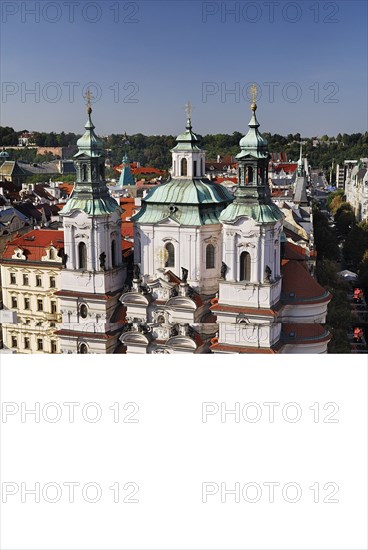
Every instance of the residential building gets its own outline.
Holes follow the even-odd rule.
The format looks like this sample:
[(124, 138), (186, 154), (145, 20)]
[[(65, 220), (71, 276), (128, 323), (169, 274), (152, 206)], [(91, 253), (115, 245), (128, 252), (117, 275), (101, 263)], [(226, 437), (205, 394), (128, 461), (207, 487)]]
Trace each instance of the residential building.
[(63, 232), (55, 230), (34, 230), (7, 243), (1, 262), (1, 274), (4, 309), (0, 311), (2, 323), (4, 348), (16, 353), (60, 353), (59, 339), (56, 334), (56, 330), (61, 319), (59, 303), (55, 293), (60, 286), (60, 274), (62, 266), (62, 254), (64, 246)]

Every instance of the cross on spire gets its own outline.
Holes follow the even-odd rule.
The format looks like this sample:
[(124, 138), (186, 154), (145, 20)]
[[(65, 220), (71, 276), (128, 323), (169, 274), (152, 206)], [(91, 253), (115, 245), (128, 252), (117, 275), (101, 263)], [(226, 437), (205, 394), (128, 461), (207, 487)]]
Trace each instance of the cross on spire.
[(191, 115), (194, 109), (193, 105), (188, 101), (185, 106), (184, 108), (186, 112), (188, 118), (190, 119), (191, 117)]
[(257, 99), (258, 89), (256, 84), (252, 84), (251, 88), (252, 102), (253, 103), (255, 103), (256, 99)]
[(93, 95), (89, 88), (86, 92), (85, 96), (87, 103), (87, 111), (89, 115), (92, 112), (91, 101), (93, 99)]

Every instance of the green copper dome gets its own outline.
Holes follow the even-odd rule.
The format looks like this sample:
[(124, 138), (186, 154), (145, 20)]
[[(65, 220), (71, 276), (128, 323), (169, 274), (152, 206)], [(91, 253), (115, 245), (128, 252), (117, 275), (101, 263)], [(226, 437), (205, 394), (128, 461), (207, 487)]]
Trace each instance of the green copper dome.
[(181, 134), (176, 138), (177, 144), (171, 151), (178, 151), (176, 150), (185, 151), (183, 150), (192, 151), (201, 151), (202, 149), (197, 145), (198, 139), (196, 135), (192, 131), (191, 119), (188, 117), (187, 121), (186, 130), (185, 132)]
[(74, 156), (77, 176), (77, 180), (71, 195), (64, 207), (60, 212), (61, 216), (69, 215), (74, 211), (84, 211), (87, 215), (94, 216), (107, 216), (119, 209), (119, 205), (109, 193), (105, 180), (105, 159), (102, 140), (99, 139), (94, 132), (94, 126), (91, 119), (92, 108), (89, 106), (87, 111), (88, 115), (88, 119), (85, 127), (87, 132), (77, 141), (78, 149), (78, 153)]
[(142, 208), (136, 215), (132, 217), (132, 220), (139, 223), (157, 223), (169, 217), (183, 225), (200, 225), (215, 224), (219, 223), (219, 219), (222, 211), (233, 199), (232, 194), (224, 187), (209, 180), (191, 179), (174, 179), (166, 183), (163, 183), (151, 190), (148, 194), (142, 201)]
[(248, 133), (241, 139), (239, 143), (241, 151), (235, 158), (240, 159), (249, 155), (255, 158), (268, 158), (268, 149), (267, 151), (268, 142), (267, 141), (258, 130), (259, 124), (255, 112), (257, 107), (254, 103), (252, 106), (252, 116), (250, 121), (248, 125), (249, 129)]
[(100, 156), (103, 152), (103, 142), (94, 132), (95, 127), (92, 122), (91, 115), (92, 109), (88, 107), (88, 118), (85, 127), (85, 132), (81, 138), (77, 142), (78, 152), (75, 156), (75, 158), (81, 155), (85, 154), (92, 157), (96, 156)]
[(285, 218), (278, 206), (272, 203), (268, 204), (255, 204), (237, 203), (235, 201), (227, 207), (222, 213), (219, 220), (224, 223), (235, 223), (240, 217), (248, 217), (253, 219), (259, 223), (274, 223)]

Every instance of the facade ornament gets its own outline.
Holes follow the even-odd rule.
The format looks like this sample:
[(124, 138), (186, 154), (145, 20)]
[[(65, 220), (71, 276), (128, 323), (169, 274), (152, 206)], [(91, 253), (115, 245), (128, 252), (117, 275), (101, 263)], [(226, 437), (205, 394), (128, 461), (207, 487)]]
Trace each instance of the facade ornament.
[(187, 283), (188, 275), (188, 269), (181, 267), (182, 277), (182, 283)]
[(99, 256), (100, 268), (105, 271), (106, 269), (106, 254), (103, 250)]
[(140, 268), (139, 264), (134, 264), (133, 271), (133, 279), (137, 281), (141, 280)]
[(265, 271), (265, 277), (264, 281), (267, 282), (271, 282), (272, 271), (270, 267), (267, 265), (266, 264)]

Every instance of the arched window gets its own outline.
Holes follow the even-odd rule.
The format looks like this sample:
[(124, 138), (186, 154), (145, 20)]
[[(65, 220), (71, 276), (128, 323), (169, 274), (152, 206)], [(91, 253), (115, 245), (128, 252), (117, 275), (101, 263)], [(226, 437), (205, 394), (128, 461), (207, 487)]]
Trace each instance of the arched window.
[(187, 176), (187, 160), (186, 158), (182, 158), (181, 161), (181, 176)]
[(252, 183), (253, 181), (253, 169), (252, 167), (248, 167), (248, 183)]
[(215, 248), (212, 244), (208, 244), (206, 248), (206, 269), (211, 269), (215, 267)]
[(111, 257), (112, 267), (116, 267), (117, 263), (116, 262), (116, 244), (115, 240), (112, 240), (111, 245)]
[(87, 267), (87, 252), (86, 245), (84, 242), (80, 242), (78, 246), (78, 269), (86, 269)]
[(174, 267), (175, 265), (175, 252), (174, 245), (170, 242), (165, 245), (165, 246), (167, 253), (167, 259), (165, 265), (165, 267)]
[(197, 177), (197, 162), (195, 159), (193, 162), (193, 177)]
[(88, 165), (84, 164), (82, 166), (82, 181), (87, 181), (87, 166)]
[(79, 354), (86, 354), (88, 353), (88, 349), (86, 344), (85, 343), (81, 343), (83, 344), (80, 344), (79, 349)]
[(240, 256), (240, 281), (248, 281), (250, 280), (251, 272), (251, 258), (249, 253), (244, 251), (243, 251)]
[(81, 304), (79, 312), (82, 319), (83, 317), (83, 319), (87, 318), (88, 313), (88, 309), (86, 305), (85, 304)]
[(49, 258), (50, 260), (54, 260), (55, 259), (54, 250), (55, 249), (50, 248), (49, 253)]

